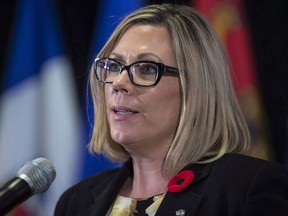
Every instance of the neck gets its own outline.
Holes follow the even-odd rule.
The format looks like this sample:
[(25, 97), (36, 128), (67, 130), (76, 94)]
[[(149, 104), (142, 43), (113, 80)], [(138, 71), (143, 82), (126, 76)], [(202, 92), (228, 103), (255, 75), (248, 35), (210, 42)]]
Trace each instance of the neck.
[(146, 198), (166, 192), (169, 179), (163, 175), (163, 158), (155, 159), (155, 160), (147, 158), (133, 158), (132, 156), (133, 162), (133, 178), (128, 179), (121, 191), (121, 195), (134, 198)]

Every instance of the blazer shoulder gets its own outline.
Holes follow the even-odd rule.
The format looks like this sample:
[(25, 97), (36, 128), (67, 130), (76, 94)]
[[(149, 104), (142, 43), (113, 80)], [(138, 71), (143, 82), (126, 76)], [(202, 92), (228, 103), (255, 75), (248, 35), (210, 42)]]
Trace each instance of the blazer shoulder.
[(288, 170), (283, 166), (279, 164), (264, 160), (244, 155), (236, 154), (227, 154), (218, 160), (213, 162), (211, 165), (211, 171), (210, 171), (213, 176), (217, 176), (224, 181), (234, 181), (236, 182), (241, 181), (242, 183), (247, 182), (247, 183), (258, 177), (263, 177), (267, 175), (265, 178), (269, 178), (269, 174), (270, 175), (278, 176), (282, 178), (288, 179)]
[(280, 216), (288, 215), (288, 171), (284, 166), (268, 161), (238, 154), (227, 154), (218, 160), (211, 163), (209, 176), (206, 180), (205, 185), (203, 186), (203, 193), (207, 200), (205, 205), (212, 209), (218, 208), (219, 211), (228, 208), (230, 212), (241, 213), (241, 215), (275, 215), (275, 211)]
[(238, 154), (232, 153), (230, 153), (225, 155), (217, 161), (215, 161), (215, 166), (227, 167), (227, 169), (233, 169), (237, 168), (241, 170), (243, 169), (249, 171), (249, 170), (254, 171), (262, 167), (274, 167), (277, 169), (283, 170), (284, 172), (288, 170), (283, 166), (279, 164), (269, 161), (245, 155)]
[(94, 198), (92, 192), (95, 186), (99, 184), (103, 184), (103, 182), (109, 182), (110, 179), (117, 173), (120, 168), (117, 168), (109, 170), (94, 175), (80, 181), (80, 182), (69, 188), (62, 194), (57, 203), (54, 213), (55, 216), (62, 215), (60, 216), (69, 215), (78, 215), (84, 210), (89, 208), (93, 205), (94, 201)]
[(79, 182), (73, 186), (69, 188), (66, 192), (73, 191), (80, 191), (78, 190), (85, 191), (91, 191), (95, 186), (98, 182), (104, 182), (108, 180), (109, 179), (111, 179), (120, 168), (115, 168), (113, 169), (107, 170), (100, 173), (95, 174), (84, 179)]

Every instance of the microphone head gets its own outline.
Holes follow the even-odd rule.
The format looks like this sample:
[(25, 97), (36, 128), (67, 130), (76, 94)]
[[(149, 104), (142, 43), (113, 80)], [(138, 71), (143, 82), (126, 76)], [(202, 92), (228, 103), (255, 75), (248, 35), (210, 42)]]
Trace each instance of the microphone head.
[(44, 158), (37, 158), (30, 162), (25, 163), (20, 169), (17, 174), (17, 178), (18, 177), (26, 181), (29, 185), (31, 189), (32, 194), (36, 194), (41, 193), (47, 190), (56, 177), (56, 173), (55, 169), (53, 165), (48, 159)]

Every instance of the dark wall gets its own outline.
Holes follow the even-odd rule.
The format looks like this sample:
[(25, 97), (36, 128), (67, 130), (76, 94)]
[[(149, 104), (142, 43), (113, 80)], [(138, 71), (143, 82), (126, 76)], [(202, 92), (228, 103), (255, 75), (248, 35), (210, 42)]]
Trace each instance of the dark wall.
[(288, 5), (288, 1), (284, 0), (270, 1), (272, 0), (246, 0), (247, 13), (252, 34), (252, 38), (256, 60), (259, 83), (265, 110), (267, 115), (272, 137), (271, 141), (274, 146), (278, 162), (288, 165), (288, 57), (288, 15), (287, 11)]

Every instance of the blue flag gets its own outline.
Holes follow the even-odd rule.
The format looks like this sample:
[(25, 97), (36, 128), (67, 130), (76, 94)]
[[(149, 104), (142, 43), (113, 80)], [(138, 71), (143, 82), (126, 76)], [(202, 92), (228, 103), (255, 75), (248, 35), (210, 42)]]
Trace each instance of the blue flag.
[(56, 203), (63, 191), (72, 185), (80, 179), (81, 151), (81, 117), (76, 99), (74, 84), (71, 67), (65, 55), (60, 30), (57, 25), (57, 18), (52, 0), (22, 0), (18, 2), (9, 51), (7, 60), (4, 70), (4, 90), (0, 100), (0, 184), (15, 175), (23, 163), (30, 161), (38, 157), (47, 157), (54, 165), (58, 176), (44, 195), (35, 196), (28, 200), (25, 207), (28, 215), (52, 216)]

